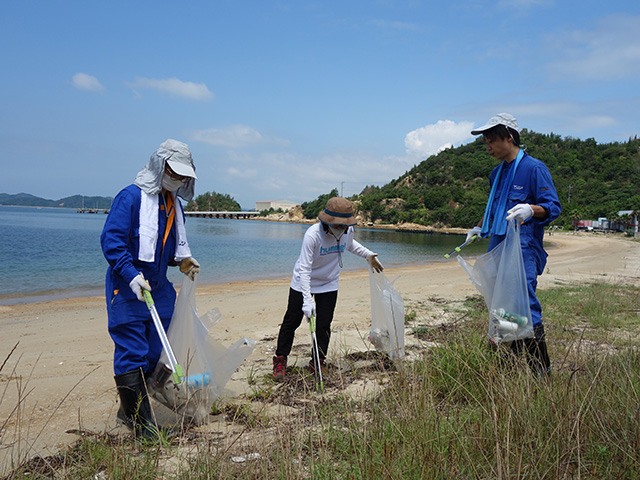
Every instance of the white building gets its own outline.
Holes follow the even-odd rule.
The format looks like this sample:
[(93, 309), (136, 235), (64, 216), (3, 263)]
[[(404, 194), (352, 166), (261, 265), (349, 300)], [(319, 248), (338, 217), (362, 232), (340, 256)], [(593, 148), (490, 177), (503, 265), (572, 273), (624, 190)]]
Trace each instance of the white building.
[(280, 209), (284, 211), (287, 211), (299, 204), (292, 202), (284, 200), (279, 201), (259, 201), (255, 203), (255, 210), (258, 211), (268, 210), (272, 208), (276, 210)]

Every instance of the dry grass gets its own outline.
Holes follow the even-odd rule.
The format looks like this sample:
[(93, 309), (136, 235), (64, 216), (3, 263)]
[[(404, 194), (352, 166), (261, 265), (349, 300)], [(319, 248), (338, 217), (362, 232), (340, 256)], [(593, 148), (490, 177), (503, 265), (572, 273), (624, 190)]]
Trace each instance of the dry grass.
[(142, 478), (206, 479), (211, 478), (367, 478), (517, 479), (564, 478), (640, 478), (640, 358), (635, 341), (640, 324), (638, 316), (638, 288), (620, 285), (595, 284), (540, 291), (553, 370), (550, 382), (534, 376), (521, 359), (505, 362), (503, 357), (485, 346), (486, 309), (480, 297), (469, 297), (463, 304), (432, 298), (408, 307), (407, 335), (414, 340), (408, 348), (408, 359), (398, 367), (374, 352), (346, 352), (325, 371), (325, 394), (317, 393), (312, 372), (299, 366), (290, 367), (285, 382), (276, 385), (268, 376), (252, 379), (252, 394), (220, 407), (216, 417), (236, 426), (232, 435), (189, 429), (170, 444), (141, 445), (128, 437), (116, 437), (86, 432), (74, 447), (53, 457), (26, 459), (6, 478)]

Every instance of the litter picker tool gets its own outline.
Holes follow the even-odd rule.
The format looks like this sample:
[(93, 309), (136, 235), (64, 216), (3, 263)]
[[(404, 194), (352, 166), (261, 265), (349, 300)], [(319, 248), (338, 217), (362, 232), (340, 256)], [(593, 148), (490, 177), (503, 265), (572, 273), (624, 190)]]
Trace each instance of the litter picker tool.
[(321, 366), (317, 341), (315, 316), (311, 314), (311, 317), (306, 317), (309, 323), (312, 340), (312, 352), (314, 367), (314, 373), (316, 388), (319, 392), (324, 392), (324, 387)]
[(172, 373), (173, 380), (176, 385), (180, 384), (184, 376), (184, 372), (182, 368), (178, 363), (170, 344), (153, 300), (151, 294), (148, 290), (142, 289), (146, 304), (151, 314), (155, 326), (163, 347), (167, 355)]
[(477, 237), (477, 235), (474, 235), (471, 237), (459, 246), (457, 247), (452, 251), (444, 255), (445, 258), (449, 258), (456, 253), (460, 252), (462, 248), (473, 242)]

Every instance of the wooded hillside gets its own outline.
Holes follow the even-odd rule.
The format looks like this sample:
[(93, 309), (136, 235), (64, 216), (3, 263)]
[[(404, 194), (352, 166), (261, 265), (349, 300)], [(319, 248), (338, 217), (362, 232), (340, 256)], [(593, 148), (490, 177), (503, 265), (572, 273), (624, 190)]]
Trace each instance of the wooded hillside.
[[(379, 220), (383, 223), (411, 222), (425, 225), (466, 228), (476, 224), (482, 216), (489, 191), (489, 175), (498, 162), (488, 154), (482, 137), (478, 137), (474, 142), (444, 151), (428, 158), (398, 178), (381, 187), (367, 186), (359, 195), (352, 197), (359, 211), (364, 212), (373, 221)], [(543, 161), (551, 172), (564, 212), (554, 225), (570, 225), (573, 218), (592, 219), (604, 217), (615, 221), (618, 210), (640, 210), (640, 140), (635, 137), (624, 143), (599, 144), (593, 139), (580, 140), (569, 137), (563, 138), (556, 134), (540, 134), (523, 129), (520, 140), (527, 145), (527, 153)]]
[(185, 211), (241, 211), (241, 206), (234, 198), (227, 194), (218, 193), (214, 191), (213, 192), (209, 192), (199, 195), (185, 206)]

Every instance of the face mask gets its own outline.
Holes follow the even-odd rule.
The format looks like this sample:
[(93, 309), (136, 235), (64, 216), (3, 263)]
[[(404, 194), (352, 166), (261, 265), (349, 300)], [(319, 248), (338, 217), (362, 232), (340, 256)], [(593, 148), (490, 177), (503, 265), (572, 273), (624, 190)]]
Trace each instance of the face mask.
[(346, 230), (346, 228), (337, 228), (333, 226), (329, 226), (329, 228), (333, 235), (337, 240), (339, 240)]
[(178, 190), (183, 184), (183, 182), (179, 180), (174, 179), (165, 174), (164, 173), (162, 180), (162, 187), (166, 190), (170, 192), (174, 192)]

